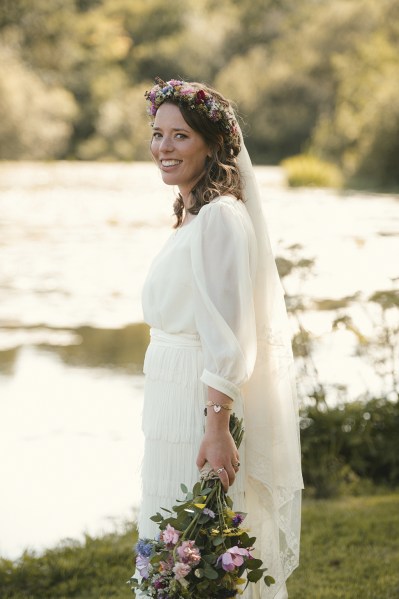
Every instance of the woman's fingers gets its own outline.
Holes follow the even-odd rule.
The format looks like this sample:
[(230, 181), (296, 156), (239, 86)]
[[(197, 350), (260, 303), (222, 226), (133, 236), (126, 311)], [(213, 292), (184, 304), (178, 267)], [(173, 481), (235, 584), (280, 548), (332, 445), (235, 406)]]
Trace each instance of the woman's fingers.
[(236, 456), (235, 460), (233, 461), (232, 466), (234, 469), (236, 473), (237, 473), (240, 467), (240, 461), (239, 456)]
[(223, 467), (218, 468), (214, 469), (215, 471), (218, 475), (221, 481), (224, 492), (227, 493), (229, 488), (230, 483), (231, 484), (227, 470)]
[(223, 467), (222, 466), (218, 468), (214, 468), (214, 470), (218, 475), (222, 483), (223, 488), (225, 492), (227, 492), (229, 487), (230, 486), (234, 483), (235, 479), (235, 472), (233, 466)]

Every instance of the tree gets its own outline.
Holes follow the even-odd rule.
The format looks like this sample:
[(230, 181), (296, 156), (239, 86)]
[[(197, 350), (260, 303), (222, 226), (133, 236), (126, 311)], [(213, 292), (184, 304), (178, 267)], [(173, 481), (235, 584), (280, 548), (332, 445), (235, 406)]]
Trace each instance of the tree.
[(49, 159), (63, 156), (67, 148), (72, 129), (73, 121), (77, 113), (77, 108), (72, 95), (62, 88), (54, 87), (49, 90), (43, 83), (37, 75), (29, 71), (26, 66), (9, 51), (0, 48), (0, 159)]

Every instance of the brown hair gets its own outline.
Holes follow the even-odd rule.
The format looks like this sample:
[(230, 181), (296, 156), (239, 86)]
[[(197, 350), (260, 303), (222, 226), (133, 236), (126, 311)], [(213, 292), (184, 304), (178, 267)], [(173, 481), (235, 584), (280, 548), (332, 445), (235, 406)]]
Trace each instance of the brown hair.
[[(169, 99), (165, 101), (178, 105), (185, 122), (193, 129), (200, 134), (210, 148), (212, 155), (206, 159), (205, 171), (200, 180), (196, 182), (191, 192), (193, 199), (193, 205), (186, 210), (192, 214), (198, 214), (202, 207), (217, 197), (223, 195), (232, 195), (238, 200), (242, 200), (242, 182), (237, 163), (237, 156), (240, 150), (240, 142), (232, 136), (217, 122), (211, 121), (206, 115), (199, 111), (191, 109), (181, 103)], [(231, 110), (231, 104), (217, 91), (203, 84), (193, 82), (189, 84), (210, 94), (221, 104)], [(173, 228), (178, 228), (182, 222), (184, 206), (183, 199), (179, 192), (174, 204), (174, 212), (177, 220)]]

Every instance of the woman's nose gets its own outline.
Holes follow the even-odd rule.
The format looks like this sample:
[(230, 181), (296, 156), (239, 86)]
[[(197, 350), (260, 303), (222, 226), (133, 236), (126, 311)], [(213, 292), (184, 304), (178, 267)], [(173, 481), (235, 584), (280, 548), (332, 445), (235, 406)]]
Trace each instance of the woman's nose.
[(173, 150), (173, 141), (170, 136), (164, 136), (161, 141), (160, 148), (161, 151), (170, 151), (172, 148)]

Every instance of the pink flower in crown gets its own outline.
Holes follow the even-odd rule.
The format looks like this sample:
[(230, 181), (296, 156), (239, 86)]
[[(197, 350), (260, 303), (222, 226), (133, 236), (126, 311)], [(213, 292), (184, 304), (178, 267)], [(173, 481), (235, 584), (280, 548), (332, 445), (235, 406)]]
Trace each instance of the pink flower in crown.
[(191, 570), (191, 568), (189, 564), (184, 563), (180, 562), (176, 562), (175, 566), (173, 567), (173, 571), (175, 574), (175, 578), (178, 580), (188, 575)]
[(201, 559), (201, 556), (199, 550), (195, 545), (194, 541), (189, 540), (187, 541), (183, 541), (181, 545), (177, 548), (177, 552), (182, 562), (189, 564), (194, 565), (198, 564)]
[(168, 524), (166, 528), (161, 534), (161, 540), (162, 540), (168, 545), (176, 545), (179, 539), (179, 537), (181, 533), (175, 529), (169, 524)]
[(189, 86), (181, 88), (179, 92), (181, 96), (188, 96), (194, 93), (196, 93), (195, 92), (194, 88), (193, 88)]
[(238, 567), (242, 565), (245, 557), (252, 557), (248, 550), (244, 548), (239, 548), (238, 546), (234, 546), (228, 550), (219, 557), (217, 562), (217, 566), (222, 564), (222, 568), (226, 571), (231, 571)]

